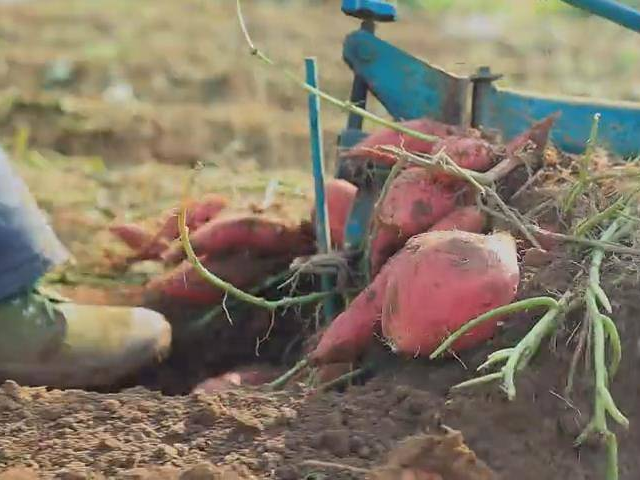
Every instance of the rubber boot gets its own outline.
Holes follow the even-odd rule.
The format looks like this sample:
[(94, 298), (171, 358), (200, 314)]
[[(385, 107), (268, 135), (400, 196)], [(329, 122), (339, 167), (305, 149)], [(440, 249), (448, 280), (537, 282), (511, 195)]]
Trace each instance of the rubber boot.
[(144, 308), (83, 305), (53, 301), (49, 298), (36, 292), (31, 292), (0, 302), (0, 380), (11, 379), (22, 385), (42, 385), (60, 388), (80, 388), (109, 386), (166, 356), (169, 350), (171, 341), (171, 327), (161, 314)]

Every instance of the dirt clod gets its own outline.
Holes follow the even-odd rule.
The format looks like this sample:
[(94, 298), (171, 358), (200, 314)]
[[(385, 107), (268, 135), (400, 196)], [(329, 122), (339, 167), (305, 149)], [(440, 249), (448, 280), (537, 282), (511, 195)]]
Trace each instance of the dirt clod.
[(36, 471), (32, 469), (21, 467), (13, 467), (7, 469), (3, 472), (0, 473), (0, 480), (39, 480), (40, 477)]
[(213, 426), (218, 419), (227, 412), (218, 404), (208, 404), (199, 408), (192, 413), (189, 418), (189, 422), (196, 425), (207, 427)]
[(103, 476), (91, 475), (81, 471), (75, 470), (65, 470), (57, 474), (56, 480), (96, 480), (104, 478)]
[(344, 429), (336, 429), (334, 430), (328, 430), (321, 434), (321, 438), (320, 445), (337, 457), (344, 457), (348, 455), (351, 449), (350, 446), (350, 434), (348, 430)]
[(182, 472), (179, 478), (181, 480), (217, 480), (219, 477), (219, 470), (211, 464), (207, 462), (201, 463)]
[(400, 443), (398, 447), (390, 453), (388, 463), (373, 473), (372, 480), (393, 480), (397, 479), (418, 480), (498, 480), (497, 475), (464, 444), (461, 432), (450, 431), (445, 435), (428, 435), (424, 434), (413, 436)]
[(116, 439), (112, 437), (105, 437), (100, 440), (98, 444), (97, 448), (103, 450), (113, 450), (121, 448), (121, 443)]

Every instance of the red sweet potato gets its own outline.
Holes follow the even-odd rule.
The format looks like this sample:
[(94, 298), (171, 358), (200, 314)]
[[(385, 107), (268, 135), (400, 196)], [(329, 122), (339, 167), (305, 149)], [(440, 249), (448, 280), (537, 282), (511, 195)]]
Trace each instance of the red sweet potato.
[[(384, 128), (374, 132), (362, 141), (343, 154), (343, 157), (370, 160), (386, 165), (391, 165), (395, 164), (395, 158), (392, 154), (380, 150), (374, 151), (378, 147), (388, 145), (402, 147), (408, 151), (413, 152), (431, 154), (436, 142), (424, 141), (387, 128)], [(404, 127), (429, 135), (441, 138), (452, 135), (462, 135), (475, 131), (457, 126), (446, 124), (425, 118), (401, 122)]]
[[(110, 227), (110, 231), (132, 249), (136, 252), (135, 260), (157, 259), (167, 249), (170, 241), (176, 239), (179, 235), (177, 220), (178, 209), (175, 209), (168, 213), (160, 229), (154, 235), (139, 225), (135, 224), (118, 224)], [(227, 201), (218, 195), (211, 194), (198, 201), (193, 202), (188, 206), (186, 222), (188, 227), (192, 230), (199, 228), (201, 225), (214, 218), (226, 207)]]
[[(344, 242), (345, 228), (354, 201), (358, 190), (356, 186), (345, 180), (334, 178), (327, 181), (325, 185), (325, 191), (329, 221), (330, 234), (333, 246), (341, 248)], [(315, 208), (312, 212), (312, 219), (315, 224)]]
[(467, 206), (465, 207), (459, 207), (447, 215), (431, 227), (428, 231), (438, 231), (457, 230), (475, 233), (482, 233), (486, 225), (487, 221), (486, 215), (475, 206)]
[(363, 353), (373, 340), (373, 336), (379, 321), (386, 287), (388, 266), (387, 266), (374, 278), (373, 282), (362, 291), (351, 303), (348, 308), (335, 318), (323, 333), (318, 344), (309, 356), (310, 361), (319, 364), (353, 362)]
[[(224, 296), (224, 292), (214, 287), (202, 278), (190, 263), (185, 260), (175, 268), (165, 274), (152, 279), (145, 287), (146, 295), (149, 300), (159, 299), (170, 299), (188, 304), (199, 305), (214, 305), (220, 302)], [(292, 258), (275, 256), (267, 258), (256, 258), (246, 253), (242, 253), (218, 258), (204, 256), (200, 260), (207, 269), (237, 287), (243, 289), (250, 288), (258, 284), (267, 277), (276, 273), (287, 267)]]
[(230, 371), (216, 377), (209, 378), (198, 384), (193, 390), (194, 392), (199, 391), (206, 393), (214, 393), (223, 390), (232, 389), (241, 386), (258, 386), (275, 380), (279, 375), (283, 373), (281, 368), (277, 368), (267, 365), (256, 364), (243, 367), (236, 370)]
[(395, 227), (386, 225), (379, 225), (374, 232), (370, 247), (370, 272), (372, 276), (377, 275), (385, 263), (389, 259), (402, 247), (407, 238)]
[(557, 233), (561, 230), (559, 225), (557, 223), (544, 222), (540, 223), (540, 227), (547, 232), (550, 232), (546, 234), (542, 232), (534, 234), (534, 236), (540, 244), (542, 248), (550, 252), (555, 250), (559, 247), (560, 243), (558, 239), (553, 237), (552, 233)]
[(409, 167), (403, 171), (393, 180), (374, 220), (374, 235), (372, 240), (370, 256), (371, 271), (374, 276), (390, 256), (403, 246), (408, 238), (419, 233), (425, 232), (438, 221), (455, 209), (457, 203), (466, 187), (463, 182), (451, 183), (445, 185), (437, 181), (433, 173), (421, 167)]
[[(228, 203), (227, 199), (217, 194), (208, 194), (199, 200), (190, 203), (187, 207), (187, 214), (186, 223), (190, 230), (195, 230), (207, 222), (217, 217), (221, 211), (227, 207)], [(179, 237), (178, 221), (177, 216), (179, 212), (177, 208), (168, 213), (164, 222), (157, 235), (162, 238), (169, 240), (173, 240)]]
[(154, 236), (138, 224), (131, 224), (117, 224), (109, 227), (109, 231), (116, 236), (130, 248), (136, 251), (140, 251), (150, 244), (153, 240)]
[(532, 145), (535, 154), (541, 154), (546, 146), (549, 138), (551, 128), (559, 116), (558, 114), (554, 114), (536, 123), (528, 130), (514, 138), (507, 144), (506, 149), (507, 156), (511, 156), (528, 144)]
[[(293, 226), (287, 224), (280, 220), (271, 219), (259, 216), (248, 215), (240, 217), (214, 219), (204, 224), (190, 236), (191, 243), (197, 255), (209, 254), (218, 255), (232, 252), (249, 251), (256, 255), (270, 255), (287, 254), (296, 255), (310, 253), (313, 248), (313, 239), (309, 234), (308, 230), (299, 225)], [(178, 243), (162, 253), (162, 258), (167, 262), (175, 262), (184, 258), (184, 252), (182, 246)]]
[[(410, 355), (429, 355), (448, 335), (479, 315), (495, 308), (511, 302), (515, 296), (519, 281), (519, 273), (515, 240), (507, 233), (484, 235), (458, 231), (438, 231), (414, 236), (394, 258), (393, 264), (389, 270), (382, 312), (382, 332), (395, 351)], [(473, 347), (491, 337), (495, 330), (498, 318), (476, 327), (454, 343), (452, 349), (457, 350)]]
[(169, 244), (167, 240), (151, 234), (138, 224), (119, 224), (110, 227), (110, 232), (120, 239), (136, 253), (132, 258), (135, 260), (147, 260), (158, 259), (163, 251), (167, 248)]
[[(481, 138), (458, 136), (449, 136), (441, 140), (433, 147), (433, 154), (443, 151), (459, 166), (466, 169), (481, 172), (488, 170), (494, 162), (494, 149), (491, 144)], [(440, 171), (436, 176), (437, 181), (444, 182), (459, 182), (457, 178)]]

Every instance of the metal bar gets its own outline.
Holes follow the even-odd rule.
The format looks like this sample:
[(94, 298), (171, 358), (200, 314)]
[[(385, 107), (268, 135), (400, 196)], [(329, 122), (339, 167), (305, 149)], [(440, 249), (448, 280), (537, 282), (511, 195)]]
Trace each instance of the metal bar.
[[(331, 246), (331, 240), (327, 207), (324, 187), (325, 183), (322, 131), (320, 117), (320, 104), (318, 96), (311, 92), (308, 97), (310, 139), (312, 164), (314, 181), (316, 221), (315, 223), (317, 248), (319, 253), (329, 253)], [(313, 87), (318, 88), (318, 80), (316, 58), (309, 57), (305, 59), (306, 82)], [(335, 314), (334, 299), (328, 297), (324, 302), (324, 312), (326, 320), (330, 321)], [(321, 286), (324, 291), (334, 288), (331, 276), (324, 273), (321, 277)]]
[[(350, 102), (361, 108), (366, 108), (366, 103), (368, 87), (364, 78), (356, 74), (354, 77), (350, 98)], [(363, 123), (363, 117), (354, 113), (348, 113), (347, 129), (352, 130), (361, 130)], [(360, 28), (373, 34), (375, 30), (375, 23), (370, 20), (364, 20)]]
[(614, 0), (562, 0), (568, 4), (577, 7), (614, 22), (636, 32), (640, 32), (640, 11), (622, 3)]

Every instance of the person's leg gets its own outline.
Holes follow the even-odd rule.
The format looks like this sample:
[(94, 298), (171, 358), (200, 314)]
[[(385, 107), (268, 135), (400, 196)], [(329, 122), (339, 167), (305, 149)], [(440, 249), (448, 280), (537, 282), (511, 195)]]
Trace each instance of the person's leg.
[(0, 300), (7, 298), (29, 289), (49, 268), (68, 259), (69, 255), (67, 251), (58, 239), (24, 183), (13, 170), (4, 151), (0, 147)]
[(165, 355), (170, 347), (171, 327), (161, 314), (144, 308), (81, 305), (53, 301), (40, 293), (36, 285), (41, 276), (51, 267), (64, 261), (70, 256), (48, 224), (26, 186), (12, 169), (6, 155), (0, 149), (0, 380), (12, 379), (24, 384), (64, 387), (80, 387), (108, 385)]

